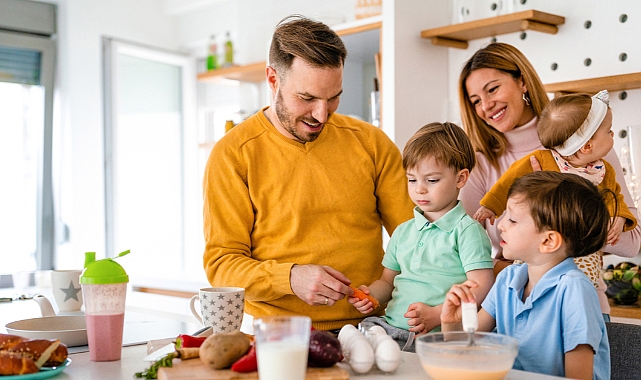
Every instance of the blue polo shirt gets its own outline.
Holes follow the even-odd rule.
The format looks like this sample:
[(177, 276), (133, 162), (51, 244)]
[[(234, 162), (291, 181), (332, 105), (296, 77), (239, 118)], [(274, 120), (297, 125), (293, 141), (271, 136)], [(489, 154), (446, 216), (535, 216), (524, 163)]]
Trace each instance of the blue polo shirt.
[(594, 361), (594, 379), (610, 379), (610, 358), (608, 338), (596, 291), (587, 276), (577, 268), (572, 258), (567, 258), (547, 272), (535, 286), (528, 298), (523, 303), (522, 298), (524, 288), (528, 281), (527, 264), (516, 264), (508, 266), (498, 276), (494, 285), (482, 304), (482, 308), (488, 312), (496, 321), (496, 332), (514, 337), (519, 341), (519, 351), (513, 368), (528, 371), (564, 377), (564, 354), (582, 344), (589, 344), (595, 352)]
[(392, 298), (387, 307), (385, 318), (390, 325), (408, 330), (408, 319), (403, 316), (407, 311), (409, 305), (416, 302), (422, 302), (434, 307), (444, 302), (445, 296), (453, 284), (463, 283), (467, 278), (465, 273), (472, 270), (494, 268), (491, 256), (491, 244), (483, 227), (477, 222), (467, 215), (459, 200), (455, 207), (433, 223), (429, 223), (418, 206), (414, 210), (414, 218), (397, 227), (389, 242), (382, 262), (383, 266), (391, 270), (401, 272), (395, 277)]

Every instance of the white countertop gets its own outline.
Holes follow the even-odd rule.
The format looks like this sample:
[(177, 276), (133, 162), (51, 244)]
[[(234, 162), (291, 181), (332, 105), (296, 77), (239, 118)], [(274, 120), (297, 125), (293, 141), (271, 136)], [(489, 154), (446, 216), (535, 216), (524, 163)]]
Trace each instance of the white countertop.
[[(148, 368), (151, 363), (142, 360), (147, 354), (147, 341), (174, 337), (182, 333), (193, 333), (200, 328), (189, 308), (189, 299), (169, 296), (129, 291), (127, 295), (125, 319), (124, 345), (121, 360), (112, 362), (91, 362), (87, 351), (82, 349), (77, 352), (72, 347), (70, 357), (72, 364), (54, 379), (94, 380), (132, 379), (134, 374)], [(350, 378), (364, 380), (387, 380), (391, 379), (424, 380), (428, 378), (421, 367), (417, 354), (402, 352), (402, 365), (394, 374), (385, 374), (375, 369), (364, 375), (360, 375), (350, 372)], [(6, 332), (5, 323), (21, 319), (40, 317), (40, 309), (35, 301), (24, 300), (0, 304), (0, 332)], [(512, 380), (534, 380), (559, 379), (554, 377), (520, 371), (512, 370), (505, 379)], [(247, 318), (243, 323), (243, 331), (248, 332), (251, 318)], [(349, 371), (349, 366), (341, 363), (342, 367)], [(0, 292), (0, 296), (8, 294), (5, 292)]]
[[(146, 345), (138, 345), (123, 348), (121, 360), (112, 362), (90, 362), (88, 353), (70, 354), (72, 363), (66, 370), (54, 379), (93, 380), (132, 379), (134, 373), (143, 371), (151, 363), (142, 361), (147, 352)], [(387, 380), (392, 379), (415, 380), (426, 380), (427, 376), (420, 366), (418, 356), (412, 353), (402, 352), (402, 365), (393, 374), (385, 374), (375, 369), (364, 375), (360, 375), (350, 372), (350, 378), (361, 380)], [(560, 378), (550, 376), (519, 371), (511, 370), (505, 380), (551, 380)], [(341, 362), (340, 366), (349, 371), (349, 367)]]

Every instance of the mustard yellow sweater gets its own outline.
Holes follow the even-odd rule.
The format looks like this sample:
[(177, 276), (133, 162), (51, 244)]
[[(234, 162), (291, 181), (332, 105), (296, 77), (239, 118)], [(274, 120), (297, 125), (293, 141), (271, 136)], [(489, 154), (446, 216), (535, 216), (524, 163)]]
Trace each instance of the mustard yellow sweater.
[(382, 225), (391, 234), (398, 225), (412, 217), (413, 205), (409, 197), (399, 150), (382, 131), (366, 123), (338, 114), (331, 116), (317, 140), (303, 144), (285, 137), (275, 129), (264, 115), (263, 109), (233, 129), (213, 147), (207, 164), (204, 177), (204, 231), (205, 239), (204, 266), (210, 283), (214, 286), (237, 286), (246, 288), (246, 312), (254, 317), (297, 314), (310, 316), (316, 329), (333, 329), (361, 321), (365, 317), (343, 299), (332, 307), (307, 305), (293, 294), (290, 285), (290, 269), (295, 264), (310, 264), (327, 265), (345, 274), (355, 286), (369, 284), (380, 277), (382, 270)]
[[(552, 154), (549, 150), (537, 150), (516, 161), (503, 173), (499, 179), (490, 190), (482, 199), (480, 203), (483, 206), (488, 208), (494, 212), (497, 217), (503, 213), (506, 207), (508, 190), (516, 179), (524, 175), (533, 171), (530, 162), (530, 156), (535, 156), (538, 160), (541, 166), (542, 170), (560, 172), (559, 168)], [(637, 221), (635, 217), (628, 208), (621, 193), (621, 189), (616, 180), (616, 174), (614, 169), (607, 161), (603, 160), (605, 167), (605, 175), (602, 181), (598, 186), (599, 190), (606, 188), (611, 190), (615, 193), (619, 211), (615, 213), (615, 203), (610, 197), (606, 202), (611, 216), (619, 216), (625, 219), (624, 231), (628, 231), (636, 227)]]

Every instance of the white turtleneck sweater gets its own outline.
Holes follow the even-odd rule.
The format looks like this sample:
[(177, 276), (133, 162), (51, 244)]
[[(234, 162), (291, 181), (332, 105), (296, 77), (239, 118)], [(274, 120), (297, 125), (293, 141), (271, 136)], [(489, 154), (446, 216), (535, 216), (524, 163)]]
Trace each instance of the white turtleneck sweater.
[[(459, 197), (467, 213), (472, 216), (479, 207), (479, 203), (482, 198), (491, 188), (501, 175), (512, 163), (537, 149), (545, 149), (541, 144), (537, 132), (537, 124), (538, 120), (535, 116), (531, 121), (504, 134), (508, 144), (506, 151), (498, 160), (500, 171), (496, 170), (482, 153), (476, 152), (477, 163), (471, 174), (469, 179), (461, 191)], [(630, 258), (635, 256), (639, 251), (639, 247), (641, 243), (641, 223), (638, 223), (635, 229), (621, 234), (619, 242), (615, 245), (605, 246), (604, 251), (618, 256)], [(623, 172), (617, 155), (613, 149), (604, 158), (615, 168), (617, 180), (621, 186), (621, 192), (630, 211), (638, 218), (638, 213), (624, 180)], [(502, 258), (502, 250), (500, 246), (500, 232), (497, 227), (498, 223), (504, 216), (500, 216), (492, 226), (487, 219), (484, 225), (492, 243), (492, 255), (495, 259)], [(604, 313), (609, 314), (610, 310), (605, 293), (605, 283), (600, 278), (598, 291), (601, 308)]]

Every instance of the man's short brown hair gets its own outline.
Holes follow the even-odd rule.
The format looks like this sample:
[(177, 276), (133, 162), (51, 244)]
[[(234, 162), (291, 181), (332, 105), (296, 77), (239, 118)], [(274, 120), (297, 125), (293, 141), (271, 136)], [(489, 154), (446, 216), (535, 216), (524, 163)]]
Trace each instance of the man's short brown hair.
[(315, 21), (300, 15), (290, 15), (279, 22), (273, 35), (269, 55), (269, 65), (274, 68), (281, 78), (290, 68), (294, 59), (298, 57), (313, 67), (322, 68), (326, 67), (337, 68), (343, 66), (347, 55), (346, 49), (341, 39), (333, 30), (323, 23)]

